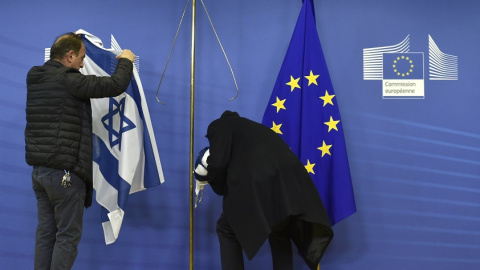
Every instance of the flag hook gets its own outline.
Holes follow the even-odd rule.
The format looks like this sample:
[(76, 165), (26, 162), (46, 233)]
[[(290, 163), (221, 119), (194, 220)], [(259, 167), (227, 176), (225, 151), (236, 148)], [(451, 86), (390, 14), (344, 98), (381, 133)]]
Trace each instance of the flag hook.
[(177, 37), (183, 21), (185, 14), (189, 4), (190, 0), (188, 0), (186, 4), (185, 8), (181, 17), (181, 19), (174, 38), (169, 55), (167, 61), (166, 65), (162, 73), (161, 79), (156, 92), (156, 96), (157, 102), (158, 102), (163, 105), (165, 105), (165, 103), (161, 101), (158, 97), (159, 91), (167, 68), (176, 42)]
[(221, 48), (228, 65), (232, 75), (236, 88), (236, 95), (232, 98), (228, 100), (231, 101), (237, 98), (239, 94), (239, 90), (236, 79), (234, 73), (234, 72), (228, 59), (227, 55), (225, 51), (218, 35), (212, 21), (205, 4), (203, 0), (201, 0), (201, 2), (203, 6), (209, 21), (211, 25), (216, 37), (219, 44)]
[[(201, 0), (201, 2), (203, 6), (209, 21), (211, 25), (218, 42), (221, 48), (228, 65), (232, 75), (236, 89), (236, 95), (232, 98), (229, 99), (229, 101), (232, 101), (237, 98), (239, 94), (239, 90), (235, 75), (223, 46), (217, 33), (212, 21), (205, 4), (204, 4), (203, 0)], [(189, 4), (190, 0), (188, 0), (184, 10), (176, 33), (171, 48), (167, 61), (166, 65), (162, 73), (161, 79), (156, 92), (156, 98), (159, 103), (163, 105), (165, 105), (165, 103), (160, 100), (158, 96), (161, 85), (167, 68), (177, 39), (185, 14)]]

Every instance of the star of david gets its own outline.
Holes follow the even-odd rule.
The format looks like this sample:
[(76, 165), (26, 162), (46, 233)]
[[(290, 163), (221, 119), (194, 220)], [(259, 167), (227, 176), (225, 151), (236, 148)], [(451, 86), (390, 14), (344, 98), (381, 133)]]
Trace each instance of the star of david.
[[(104, 127), (108, 132), (110, 145), (113, 149), (114, 146), (119, 145), (119, 149), (121, 152), (121, 146), (122, 134), (137, 127), (135, 125), (131, 120), (126, 117), (124, 113), (125, 105), (125, 97), (118, 102), (113, 98), (110, 98), (109, 107), (109, 112), (101, 118)], [(120, 121), (116, 127), (114, 119), (118, 113)]]

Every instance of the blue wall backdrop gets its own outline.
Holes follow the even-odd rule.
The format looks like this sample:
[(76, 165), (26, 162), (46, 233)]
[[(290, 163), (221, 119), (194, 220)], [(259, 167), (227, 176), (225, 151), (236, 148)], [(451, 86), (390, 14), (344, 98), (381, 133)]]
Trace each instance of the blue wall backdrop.
[[(480, 2), (467, 0), (362, 0), (314, 0), (319, 34), (340, 107), (356, 197), (357, 213), (334, 226), (335, 236), (321, 263), (321, 270), (380, 269), (452, 269), (475, 270), (480, 264), (480, 111), (478, 104), (480, 97)], [(108, 45), (112, 33), (121, 46), (133, 50), (140, 58), (140, 75), (147, 97), (166, 180), (164, 184), (130, 197), (119, 239), (112, 245), (105, 246), (100, 219), (100, 208), (96, 203), (85, 212), (84, 232), (74, 269), (189, 269), (189, 149), (190, 7), (187, 14), (158, 96), (166, 105), (156, 103), (155, 94), (186, 1), (171, 0), (109, 1), (53, 1), (1, 1), (0, 26), (0, 269), (31, 269), (33, 264), (34, 236), (36, 224), (36, 201), (31, 186), (30, 168), (24, 162), (25, 76), (31, 66), (43, 64), (44, 49), (51, 46), (55, 37), (61, 33), (83, 29), (99, 37)], [(197, 27), (195, 151), (207, 145), (204, 135), (209, 123), (227, 109), (238, 111), (242, 115), (260, 123), (290, 40), (303, 1), (297, 0), (204, 0), (233, 67), (241, 93), (235, 101), (227, 101), (235, 95), (234, 81), (201, 4), (197, 0)], [(382, 92), (382, 80), (364, 80), (364, 49), (394, 46), (409, 36), (410, 52), (424, 52), (424, 99), (384, 99)], [(194, 267), (200, 270), (220, 269), (219, 248), (215, 232), (216, 221), (221, 212), (221, 199), (207, 187), (203, 203), (195, 212)], [(457, 57), (458, 80), (430, 80), (429, 35), (442, 52)], [(272, 269), (269, 248), (266, 244), (251, 262), (247, 263), (247, 269)], [(297, 255), (297, 269), (306, 269)]]

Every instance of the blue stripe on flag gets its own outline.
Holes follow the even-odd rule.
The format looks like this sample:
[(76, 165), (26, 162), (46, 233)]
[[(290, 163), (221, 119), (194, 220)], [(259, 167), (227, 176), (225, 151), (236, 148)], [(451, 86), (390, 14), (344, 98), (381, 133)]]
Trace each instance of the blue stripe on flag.
[(102, 140), (97, 136), (93, 133), (93, 141), (94, 149), (93, 161), (98, 164), (100, 171), (107, 182), (118, 191), (118, 203), (119, 207), (123, 209), (126, 204), (130, 190), (130, 186), (127, 181), (121, 177), (118, 173), (118, 161), (110, 152), (108, 148)]
[(87, 39), (85, 37), (81, 38), (83, 39), (87, 54), (90, 59), (91, 59), (108, 74), (111, 76), (114, 72), (118, 61), (116, 58), (116, 55), (110, 52), (103, 50), (99, 48), (93, 44)]

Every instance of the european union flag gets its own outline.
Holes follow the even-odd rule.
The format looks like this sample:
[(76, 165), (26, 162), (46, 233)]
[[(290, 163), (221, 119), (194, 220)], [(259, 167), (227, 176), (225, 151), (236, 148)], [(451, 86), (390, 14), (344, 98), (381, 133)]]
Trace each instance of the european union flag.
[(264, 115), (262, 123), (278, 133), (287, 143), (305, 165), (313, 180), (319, 192), (329, 216), (332, 225), (354, 213), (356, 209), (341, 119), (337, 102), (322, 50), (316, 27), (313, 0), (304, 0), (303, 5), (288, 49), (269, 102)]
[[(127, 201), (129, 194), (144, 190), (164, 182), (164, 178), (152, 125), (145, 97), (137, 69), (134, 67), (132, 79), (125, 93), (113, 98), (92, 99), (93, 163), (93, 182), (96, 193), (96, 200), (102, 207), (102, 226), (104, 230), (105, 242), (109, 244), (114, 242), (118, 237), (125, 213)], [(118, 61), (115, 54), (120, 52), (113, 49), (105, 49), (100, 39), (83, 30), (79, 30), (75, 33), (82, 35), (86, 50), (86, 57), (81, 72), (86, 75), (109, 76), (114, 72)], [(119, 48), (118, 43), (113, 45)]]
[(383, 53), (383, 79), (413, 80), (424, 79), (424, 73), (423, 52), (410, 52), (408, 53)]

